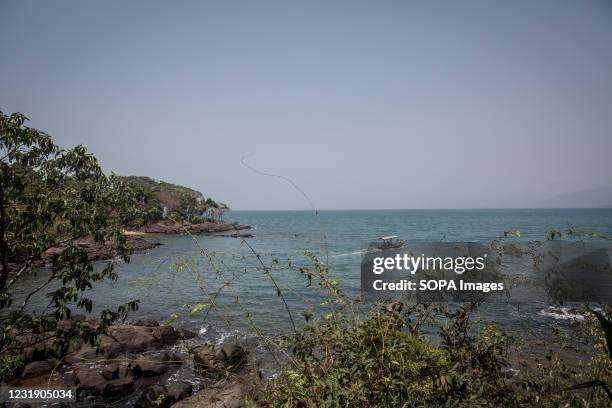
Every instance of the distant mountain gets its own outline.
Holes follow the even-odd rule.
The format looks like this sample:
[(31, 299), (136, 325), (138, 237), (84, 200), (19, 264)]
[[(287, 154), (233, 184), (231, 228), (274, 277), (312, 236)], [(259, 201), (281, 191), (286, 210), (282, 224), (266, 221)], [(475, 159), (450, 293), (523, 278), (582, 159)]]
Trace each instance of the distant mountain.
[(601, 187), (603, 188), (589, 189), (558, 195), (542, 201), (539, 205), (543, 207), (560, 208), (608, 208), (612, 207), (612, 187)]

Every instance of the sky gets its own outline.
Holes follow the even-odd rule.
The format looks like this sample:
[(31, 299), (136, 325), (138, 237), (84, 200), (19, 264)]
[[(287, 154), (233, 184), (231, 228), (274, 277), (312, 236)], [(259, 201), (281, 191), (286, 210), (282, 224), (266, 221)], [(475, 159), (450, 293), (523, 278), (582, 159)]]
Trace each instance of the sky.
[(20, 111), (30, 118), (29, 125), (48, 132), (62, 148), (84, 144), (99, 160), (105, 171), (126, 175), (141, 175), (189, 186), (236, 209), (308, 209), (312, 205), (319, 209), (533, 207), (555, 196), (612, 186), (612, 2), (608, 1), (279, 1), (154, 2), (150, 1), (0, 1), (0, 110), (6, 113)]

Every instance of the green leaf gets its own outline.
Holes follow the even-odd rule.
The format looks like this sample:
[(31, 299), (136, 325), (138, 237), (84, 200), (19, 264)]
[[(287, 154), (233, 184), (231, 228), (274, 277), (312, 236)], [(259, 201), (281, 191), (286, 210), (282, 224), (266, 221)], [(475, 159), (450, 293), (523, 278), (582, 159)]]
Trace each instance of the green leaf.
[(197, 313), (207, 306), (207, 304), (203, 303), (199, 303), (191, 307), (191, 308), (189, 312), (190, 315), (196, 314)]

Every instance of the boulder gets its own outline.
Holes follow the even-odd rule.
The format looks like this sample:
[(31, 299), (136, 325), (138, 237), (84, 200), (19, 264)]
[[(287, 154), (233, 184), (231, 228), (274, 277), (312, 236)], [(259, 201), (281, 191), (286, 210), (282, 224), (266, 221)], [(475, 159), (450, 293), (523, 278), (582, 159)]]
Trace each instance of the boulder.
[(174, 345), (180, 338), (180, 334), (173, 327), (168, 325), (156, 327), (152, 329), (152, 334), (157, 340), (161, 345)]
[(191, 384), (184, 382), (178, 382), (166, 386), (154, 385), (147, 387), (142, 393), (140, 397), (135, 404), (135, 408), (164, 408), (169, 407), (175, 403), (187, 397), (191, 394), (192, 388)]
[(119, 344), (122, 351), (127, 352), (139, 352), (150, 348), (159, 346), (161, 345), (155, 336), (153, 335), (152, 328), (144, 326), (121, 325), (119, 326), (112, 326), (110, 330), (112, 338)]
[(102, 335), (97, 338), (103, 351), (99, 354), (97, 348), (88, 344), (81, 344), (75, 347), (71, 347), (67, 355), (65, 356), (64, 361), (69, 364), (74, 364), (99, 359), (103, 356), (108, 357), (113, 357), (119, 354), (123, 351), (123, 346), (110, 336)]
[(35, 343), (34, 345), (24, 348), (22, 355), (25, 362), (29, 362), (49, 359), (50, 358), (60, 358), (62, 353), (60, 347), (54, 343), (54, 339), (49, 339), (45, 341), (36, 342), (36, 340), (32, 340), (31, 343)]
[(191, 394), (193, 388), (191, 384), (183, 381), (178, 381), (180, 382), (173, 383), (165, 386), (166, 390), (168, 394), (174, 401), (178, 401), (182, 400), (187, 397)]
[(148, 387), (144, 390), (139, 398), (136, 402), (134, 406), (136, 408), (165, 408), (170, 406), (173, 402), (169, 401), (166, 389), (160, 385), (153, 385)]
[(113, 396), (130, 391), (133, 389), (135, 382), (134, 378), (130, 376), (131, 377), (118, 378), (107, 382), (104, 387), (103, 392), (104, 395)]
[(197, 335), (196, 333), (190, 330), (181, 328), (178, 328), (177, 331), (181, 339), (186, 340), (191, 339), (196, 337)]
[(74, 381), (77, 386), (77, 393), (86, 393), (90, 395), (103, 395), (112, 396), (132, 390), (135, 384), (134, 377), (127, 375), (120, 378), (120, 365), (115, 364), (100, 368), (76, 365), (73, 372)]
[(24, 348), (22, 353), (22, 357), (25, 362), (30, 362), (38, 360), (44, 360), (47, 356), (45, 347), (40, 344)]
[(52, 361), (44, 360), (46, 361), (35, 361), (28, 364), (24, 367), (21, 377), (24, 378), (29, 378), (34, 377), (51, 372), (55, 365)]
[(73, 352), (69, 353), (63, 360), (68, 364), (76, 364), (80, 362), (84, 362), (94, 360), (99, 358), (96, 348), (89, 345), (85, 344)]
[[(171, 326), (153, 326), (153, 321), (143, 325), (119, 325), (110, 327), (110, 335), (102, 335), (98, 337), (102, 348), (104, 357), (114, 357), (125, 352), (132, 353), (136, 353), (144, 351), (148, 349), (160, 347), (164, 345), (173, 345), (181, 338), (180, 333)], [(71, 349), (65, 359), (68, 364), (74, 364), (79, 362), (97, 359), (101, 357), (96, 351), (96, 348), (87, 344), (82, 344)], [(49, 351), (35, 349), (31, 349), (29, 352), (30, 361), (34, 359), (45, 359)]]
[(119, 377), (119, 365), (117, 364), (110, 364), (105, 367), (101, 370), (101, 374), (105, 379), (109, 381), (111, 380), (118, 379)]
[(164, 363), (169, 364), (179, 364), (183, 363), (183, 358), (178, 354), (166, 351), (163, 355), (161, 359)]
[(173, 405), (173, 408), (242, 408), (246, 406), (245, 401), (247, 397), (247, 387), (239, 381), (233, 381), (222, 385), (205, 389), (188, 398)]
[(77, 393), (86, 392), (90, 394), (98, 395), (103, 393), (106, 383), (108, 382), (104, 377), (100, 371), (92, 367), (80, 366), (75, 366), (73, 375), (75, 384), (77, 385)]
[(118, 365), (118, 378), (122, 378), (128, 376), (130, 373), (131, 366), (129, 362), (123, 361)]
[(245, 364), (247, 359), (247, 353), (240, 345), (228, 343), (223, 345), (216, 353), (217, 358), (221, 361), (230, 366), (237, 367)]
[(149, 319), (144, 319), (146, 320), (138, 320), (133, 323), (134, 326), (157, 327), (159, 326), (159, 323), (157, 321)]
[(164, 362), (142, 358), (139, 358), (134, 364), (132, 368), (132, 372), (137, 375), (143, 377), (147, 377), (158, 376), (162, 374), (167, 371), (168, 367)]
[(221, 362), (218, 358), (215, 352), (207, 346), (200, 346), (193, 351), (193, 358), (195, 365), (196, 369), (207, 372), (216, 371), (220, 368)]

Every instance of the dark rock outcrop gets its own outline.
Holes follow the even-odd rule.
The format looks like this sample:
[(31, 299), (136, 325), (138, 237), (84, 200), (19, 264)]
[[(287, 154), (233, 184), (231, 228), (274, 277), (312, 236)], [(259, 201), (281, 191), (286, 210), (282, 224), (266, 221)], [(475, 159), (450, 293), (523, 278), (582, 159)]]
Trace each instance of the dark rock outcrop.
[(190, 383), (184, 382), (183, 381), (174, 383), (165, 386), (167, 392), (170, 397), (174, 399), (174, 401), (179, 401), (191, 395), (193, 387)]
[(200, 346), (193, 351), (193, 358), (196, 369), (202, 372), (213, 372), (219, 370), (221, 367), (221, 362), (218, 358), (214, 350), (207, 346)]
[(147, 320), (138, 320), (133, 323), (134, 326), (139, 326), (154, 327), (158, 327), (160, 323), (155, 320), (149, 319), (145, 319)]
[(104, 357), (113, 357), (123, 353), (137, 353), (148, 350), (170, 345), (174, 345), (181, 337), (178, 331), (171, 326), (147, 326), (125, 325), (111, 326), (109, 335), (103, 335), (98, 338), (103, 350), (102, 356), (96, 352), (96, 348), (87, 344), (83, 344), (79, 346), (65, 357), (64, 361), (70, 364), (97, 359)]
[[(242, 407), (246, 398), (253, 394), (253, 388), (245, 388), (245, 379), (248, 374), (245, 366), (248, 358), (248, 352), (238, 344), (228, 343), (218, 347), (201, 346), (192, 351), (194, 364), (204, 388), (197, 396), (190, 397), (193, 390), (192, 385), (186, 382), (163, 383), (174, 377), (176, 370), (191, 369), (190, 365), (184, 365), (184, 356), (167, 348), (183, 339), (195, 334), (186, 330), (177, 330), (170, 326), (160, 325), (154, 321), (138, 321), (134, 324), (110, 326), (108, 335), (100, 335), (98, 339), (103, 349), (102, 353), (96, 353), (96, 348), (85, 343), (71, 344), (69, 348), (60, 348), (52, 342), (40, 342), (26, 350), (29, 360), (11, 384), (17, 386), (41, 387), (50, 384), (59, 388), (76, 387), (78, 399), (96, 403), (129, 395), (137, 397), (136, 407), (169, 407), (180, 402), (186, 407)], [(79, 321), (92, 327), (98, 323), (81, 316)], [(74, 319), (60, 322), (68, 331)], [(231, 381), (225, 377), (226, 370), (232, 370)], [(22, 340), (31, 344), (34, 338), (30, 337)], [(69, 354), (61, 356), (67, 349)]]
[(245, 230), (253, 228), (250, 226), (235, 224), (231, 224), (223, 222), (180, 223), (169, 220), (159, 220), (140, 228), (138, 231), (148, 233), (171, 234), (183, 234), (188, 232), (196, 234)]
[(74, 382), (77, 387), (77, 394), (114, 396), (131, 391), (135, 385), (135, 378), (126, 371), (125, 376), (121, 376), (117, 365), (111, 368), (105, 367), (100, 368), (85, 366), (74, 366)]
[(106, 386), (109, 381), (102, 375), (102, 370), (91, 367), (83, 366), (74, 366), (74, 382), (77, 387), (77, 393), (81, 394), (86, 393), (90, 395), (102, 395)]
[(107, 382), (104, 387), (103, 392), (104, 395), (113, 396), (131, 391), (135, 385), (135, 379), (131, 376), (127, 376), (129, 377), (120, 378), (113, 380)]
[(142, 377), (149, 377), (158, 376), (166, 372), (168, 368), (167, 364), (161, 361), (152, 360), (150, 359), (140, 358), (133, 363), (132, 372), (136, 375)]
[(226, 343), (216, 350), (208, 346), (200, 346), (193, 351), (193, 358), (196, 368), (204, 374), (217, 371), (221, 369), (234, 369), (243, 366), (247, 361), (247, 352), (240, 346), (235, 344)]
[[(88, 259), (92, 261), (115, 258), (113, 257), (120, 255), (116, 249), (116, 243), (112, 241), (108, 241), (103, 243), (97, 243), (91, 238), (82, 238), (74, 242), (74, 245), (86, 251), (88, 256)], [(128, 247), (132, 253), (145, 251), (156, 247), (162, 245), (161, 243), (151, 242), (141, 236), (135, 235), (128, 235), (126, 238)], [(62, 253), (67, 248), (64, 246), (50, 248), (44, 252), (43, 257), (47, 262), (52, 258)]]
[(184, 400), (172, 406), (178, 408), (242, 408), (246, 406), (245, 401), (249, 398), (248, 387), (241, 380), (234, 380), (229, 382), (212, 386), (205, 389)]
[(179, 382), (164, 386), (156, 384), (148, 387), (143, 391), (140, 397), (135, 404), (135, 408), (166, 408), (171, 406), (175, 403), (187, 397), (191, 394), (192, 390), (191, 384), (184, 382)]
[(241, 346), (234, 344), (229, 343), (224, 345), (216, 351), (216, 355), (217, 359), (218, 359), (227, 365), (235, 367), (240, 366), (246, 363), (247, 357), (247, 353)]
[(29, 363), (25, 366), (21, 375), (22, 378), (29, 378), (34, 377), (51, 372), (54, 368), (56, 364), (56, 360), (45, 360), (41, 361), (34, 361)]

